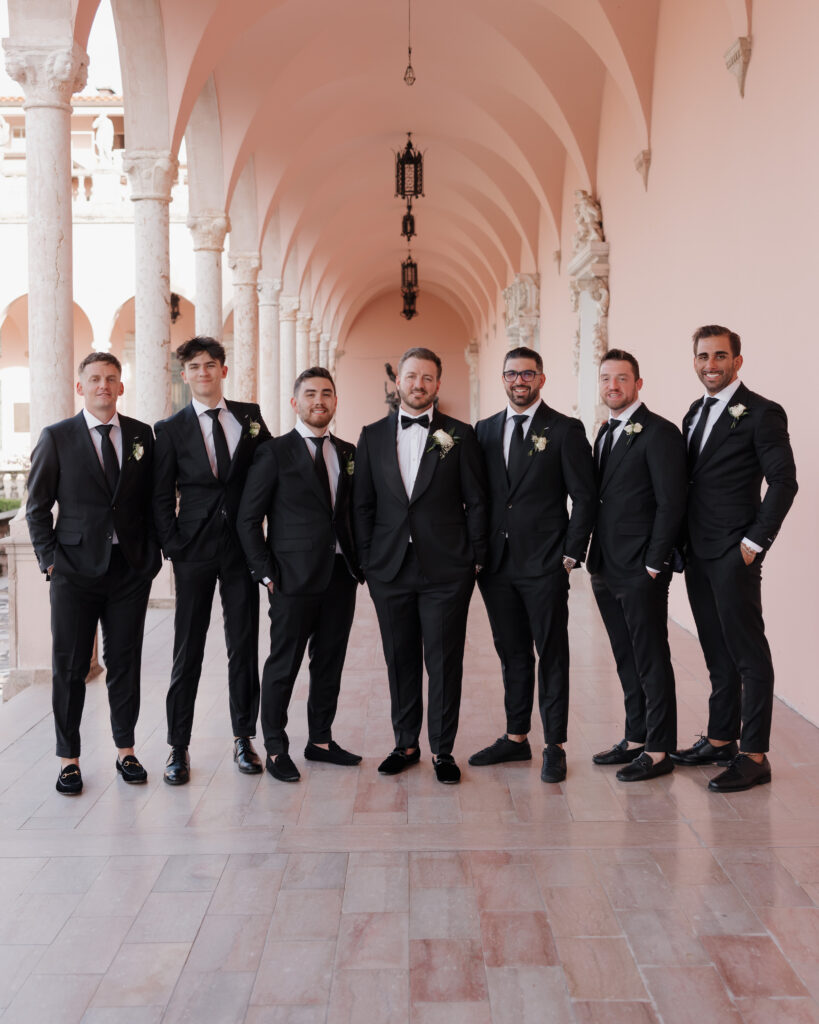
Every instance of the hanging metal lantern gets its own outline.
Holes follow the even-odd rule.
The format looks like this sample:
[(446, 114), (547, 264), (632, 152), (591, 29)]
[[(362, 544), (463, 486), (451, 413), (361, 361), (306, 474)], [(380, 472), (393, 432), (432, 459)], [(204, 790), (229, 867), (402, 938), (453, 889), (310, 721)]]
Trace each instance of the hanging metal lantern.
[(411, 139), (411, 132), (407, 132), (408, 139), (405, 149), (395, 155), (395, 195), (402, 198), (409, 199), (424, 195), (423, 188), (423, 157), (420, 151), (414, 149)]
[(417, 291), (413, 289), (407, 289), (402, 291), (403, 301), (403, 307), (401, 314), (405, 319), (410, 320), (417, 315), (416, 305), (417, 297)]
[(402, 292), (409, 290), (417, 291), (418, 287), (418, 269), (410, 254), (408, 254), (407, 259), (402, 262), (401, 268), (401, 282)]
[(416, 235), (414, 216), (412, 212), (412, 205), (411, 200), (407, 199), (407, 210), (402, 219), (402, 226), (401, 233), (408, 241)]

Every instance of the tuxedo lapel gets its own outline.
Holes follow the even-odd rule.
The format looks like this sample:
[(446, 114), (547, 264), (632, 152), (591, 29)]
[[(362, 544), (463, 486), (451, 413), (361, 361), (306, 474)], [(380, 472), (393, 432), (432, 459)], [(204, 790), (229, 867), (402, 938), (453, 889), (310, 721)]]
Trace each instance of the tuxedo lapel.
[(491, 423), (487, 457), (487, 463), (490, 469), (490, 474), (496, 482), (505, 481), (508, 492), (509, 482), (506, 460), (504, 456), (504, 433), (507, 416), (505, 410), (496, 415)]
[[(542, 400), (532, 418), (529, 429), (524, 438), (524, 448), (528, 452), (533, 450), (533, 433), (541, 434), (544, 430), (548, 430), (549, 415), (550, 411)], [(543, 452), (534, 453), (526, 457), (516, 477), (509, 482), (509, 491), (510, 497), (525, 478), (535, 462), (536, 458), (549, 458), (548, 445)]]
[(739, 403), (747, 405), (748, 391), (741, 384), (728, 404), (723, 408), (712, 428), (705, 443), (702, 448), (694, 466), (695, 474), (702, 468), (727, 438), (734, 421), (728, 411), (729, 406)]
[(119, 476), (116, 489), (112, 498), (116, 499), (122, 489), (124, 479), (130, 472), (132, 468), (129, 464), (133, 461), (132, 452), (136, 432), (131, 428), (130, 421), (120, 416), (120, 423), (122, 446), (122, 457)]
[(601, 425), (592, 447), (592, 452), (594, 460), (596, 478), (599, 485), (600, 482), (600, 468), (598, 451), (601, 439), (602, 439), (607, 431), (608, 427), (606, 422)]
[[(605, 489), (612, 477), (619, 467), (629, 451), (634, 445), (639, 443), (639, 433), (630, 435), (625, 431), (625, 424), (617, 441), (613, 447), (608, 458), (600, 485), (601, 492)], [(637, 410), (628, 422), (644, 426), (648, 411), (644, 403)]]
[(346, 503), (349, 499), (349, 487), (350, 475), (347, 468), (349, 462), (353, 455), (352, 451), (342, 442), (334, 436), (330, 435), (331, 442), (336, 452), (339, 468), (334, 507), (334, 516), (344, 509)]
[(445, 420), (436, 409), (433, 413), (423, 453), (410, 497), (410, 504), (418, 499), (428, 487), (432, 479), (437, 463), (442, 455), (439, 447), (432, 442), (433, 435), (437, 430), (445, 429)]
[(226, 401), (226, 407), (239, 423), (241, 427), (241, 431), (239, 439), (231, 458), (230, 468), (228, 474), (228, 480), (233, 473), (241, 447), (246, 443), (249, 438), (250, 414), (248, 411), (243, 411), (233, 402)]
[(209, 473), (213, 476), (213, 471), (208, 454), (198, 415), (197, 415), (192, 402), (185, 407), (184, 414), (185, 418), (184, 423), (185, 433), (191, 455), (200, 466), (200, 471)]
[(392, 412), (382, 421), (380, 441), (381, 452), (380, 465), (388, 485), (402, 502), (406, 503), (408, 499), (407, 494), (400, 471), (397, 452), (397, 440), (398, 418), (397, 413)]
[(78, 445), (84, 459), (93, 477), (103, 490), (106, 495), (111, 495), (102, 465), (83, 414), (81, 412), (74, 417), (74, 421), (78, 436)]
[(290, 454), (299, 471), (303, 473), (309, 485), (323, 506), (327, 507), (327, 499), (316, 471), (315, 463), (307, 448), (307, 442), (295, 428), (288, 434)]

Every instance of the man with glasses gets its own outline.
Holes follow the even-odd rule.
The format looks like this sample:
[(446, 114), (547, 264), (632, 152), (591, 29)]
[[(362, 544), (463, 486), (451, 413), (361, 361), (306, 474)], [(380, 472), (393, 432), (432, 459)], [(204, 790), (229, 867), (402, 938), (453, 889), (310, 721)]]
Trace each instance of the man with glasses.
[[(550, 409), (539, 397), (545, 380), (540, 354), (521, 346), (506, 353), (502, 378), (508, 401), (506, 409), (476, 424), (477, 436), (484, 453), (489, 483), (490, 511), (488, 560), (477, 581), (485, 602), (503, 674), (507, 732), (468, 760), (474, 766), (532, 759), (527, 736), (531, 726), (535, 676), (535, 650), (538, 657), (538, 699), (545, 740), (540, 779), (555, 784), (566, 778), (565, 744), (568, 716), (569, 674), (568, 613), (569, 573), (584, 559), (596, 512), (596, 487), (592, 453), (581, 422)], [(572, 499), (571, 516), (566, 509), (568, 496)]]

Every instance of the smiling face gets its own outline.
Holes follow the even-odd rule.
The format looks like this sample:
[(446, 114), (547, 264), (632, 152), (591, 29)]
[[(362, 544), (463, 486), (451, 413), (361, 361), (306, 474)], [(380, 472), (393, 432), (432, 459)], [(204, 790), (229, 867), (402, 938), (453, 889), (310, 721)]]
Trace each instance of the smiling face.
[(635, 378), (634, 368), (627, 360), (606, 360), (601, 363), (599, 376), (600, 396), (604, 404), (614, 413), (627, 408), (637, 401), (639, 392), (643, 384), (642, 378)]
[(436, 364), (431, 361), (411, 356), (403, 362), (396, 378), (396, 386), (402, 406), (407, 413), (414, 414), (428, 408), (432, 403), (441, 386)]
[(710, 396), (721, 391), (736, 379), (743, 362), (741, 354), (734, 357), (728, 334), (698, 339), (693, 368)]
[(525, 410), (540, 399), (540, 393), (545, 381), (545, 375), (538, 369), (535, 360), (525, 357), (507, 359), (504, 365), (503, 372), (504, 388), (511, 405), (520, 410)]
[(182, 379), (188, 384), (195, 399), (212, 408), (222, 399), (222, 380), (226, 378), (228, 370), (227, 366), (221, 363), (217, 358), (202, 350), (191, 357), (183, 366), (181, 372)]
[(114, 364), (102, 361), (95, 361), (88, 364), (81, 372), (76, 387), (77, 394), (83, 397), (86, 410), (103, 423), (107, 423), (115, 414), (118, 397), (122, 394), (124, 389), (120, 377), (120, 372)]
[(320, 377), (308, 377), (300, 383), (296, 394), (291, 400), (291, 405), (303, 423), (309, 427), (318, 435), (322, 434), (335, 415), (337, 404), (337, 398), (334, 386), (330, 380)]

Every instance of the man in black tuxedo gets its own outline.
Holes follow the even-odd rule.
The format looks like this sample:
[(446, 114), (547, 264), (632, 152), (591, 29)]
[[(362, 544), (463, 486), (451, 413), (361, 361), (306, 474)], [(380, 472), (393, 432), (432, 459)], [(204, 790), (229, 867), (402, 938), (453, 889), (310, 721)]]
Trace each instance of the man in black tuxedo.
[[(101, 622), (112, 733), (117, 752), (116, 769), (127, 783), (145, 783), (147, 774), (134, 753), (134, 732), (139, 712), (142, 639), (151, 582), (162, 562), (153, 531), (151, 513), (152, 468), (154, 441), (151, 426), (117, 413), (117, 399), (123, 392), (120, 362), (110, 353), (93, 352), (80, 363), (76, 390), (85, 402), (80, 414), (44, 428), (32, 455), (26, 511), (29, 530), (39, 565), (50, 581), (53, 678), (53, 710), (61, 769), (56, 785), (58, 792), (71, 796), (82, 791), (80, 725), (97, 624)], [(56, 525), (51, 512), (56, 502), (59, 506)]]
[[(343, 749), (332, 738), (332, 724), (336, 713), (342, 673), (355, 607), (357, 583), (363, 580), (356, 558), (351, 521), (351, 495), (356, 447), (331, 435), (329, 428), (338, 404), (332, 375), (322, 367), (310, 367), (296, 378), (291, 404), (298, 415), (293, 431), (260, 445), (247, 478), (237, 520), (237, 531), (254, 579), (269, 590), (270, 650), (262, 676), (261, 718), (269, 773), (281, 781), (296, 782), (301, 775), (289, 755), (289, 741), (285, 730), (292, 691), (309, 641), (310, 682), (307, 709), (309, 739), (303, 755), (309, 760), (342, 765), (358, 765), (362, 758)], [(267, 519), (267, 539), (261, 525)]]
[(451, 785), (460, 781), (460, 771), (452, 755), (459, 715), (467, 615), (476, 574), (486, 557), (486, 481), (480, 452), (472, 426), (439, 413), (434, 401), (440, 387), (441, 361), (431, 349), (412, 348), (401, 356), (395, 381), (401, 408), (362, 430), (358, 445), (354, 492), (354, 528), (361, 563), (376, 608), (388, 670), (396, 749), (378, 766), (381, 774), (394, 775), (420, 760), (419, 738), (423, 719), (422, 653), (429, 679), (428, 734), (437, 780)]
[(610, 410), (609, 419), (601, 427), (594, 447), (599, 497), (596, 523), (586, 565), (592, 576), (592, 588), (610, 640), (625, 700), (625, 738), (608, 750), (593, 755), (595, 764), (624, 765), (616, 774), (621, 781), (639, 781), (666, 774), (675, 767), (669, 756), (677, 744), (675, 681), (668, 642), (667, 621), (668, 595), (673, 563), (672, 556), (685, 513), (687, 482), (685, 448), (679, 429), (669, 421), (648, 410), (639, 397), (643, 383), (636, 358), (624, 350), (609, 350), (600, 365), (600, 398)]
[[(740, 336), (726, 328), (708, 324), (693, 334), (694, 368), (705, 388), (705, 396), (692, 404), (682, 423), (688, 450), (689, 483), (685, 582), (712, 685), (707, 733), (691, 747), (671, 755), (679, 765), (728, 764), (727, 769), (709, 781), (709, 789), (721, 792), (744, 790), (772, 780), (768, 757), (775, 673), (765, 633), (761, 601), (761, 563), (779, 531), (797, 491), (796, 471), (783, 408), (744, 387), (737, 375), (743, 363)], [(763, 478), (768, 486), (763, 500), (759, 497)]]
[[(593, 459), (582, 423), (548, 407), (539, 396), (546, 379), (540, 354), (523, 346), (506, 352), (502, 377), (508, 400), (507, 408), (477, 424), (477, 437), (484, 454), (490, 489), (489, 557), (479, 582), (503, 672), (507, 733), (469, 759), (473, 766), (532, 759), (529, 742), (535, 678), (534, 648), (538, 657), (538, 698), (545, 739), (540, 776), (544, 782), (557, 783), (565, 779), (569, 688), (568, 599), (570, 571), (584, 559), (594, 521), (596, 500)], [(566, 509), (569, 495), (572, 500), (571, 517)]]
[(228, 661), (229, 704), (234, 737), (234, 759), (241, 773), (256, 774), (264, 770), (252, 746), (259, 706), (258, 639), (259, 590), (250, 576), (234, 525), (246, 476), (258, 446), (270, 436), (256, 404), (224, 400), (222, 382), (227, 375), (224, 347), (212, 338), (197, 336), (177, 348), (176, 356), (182, 366), (182, 376), (191, 389), (192, 402), (176, 414), (156, 424), (154, 515), (164, 554), (173, 562), (176, 596), (173, 666), (166, 704), (170, 753), (164, 773), (165, 782), (175, 786), (190, 781), (189, 747), (197, 692), (215, 588), (218, 580), (222, 605)]

